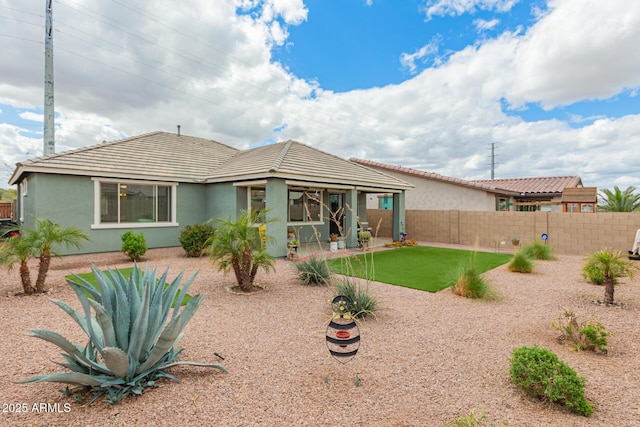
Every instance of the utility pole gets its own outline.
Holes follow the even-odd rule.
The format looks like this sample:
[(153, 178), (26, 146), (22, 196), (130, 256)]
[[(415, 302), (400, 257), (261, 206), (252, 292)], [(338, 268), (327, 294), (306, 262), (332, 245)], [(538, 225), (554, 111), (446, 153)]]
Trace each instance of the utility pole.
[(55, 136), (54, 113), (54, 97), (53, 54), (53, 27), (52, 6), (53, 0), (46, 0), (46, 14), (45, 37), (45, 79), (44, 108), (44, 131), (43, 154), (47, 155), (55, 153)]
[(491, 144), (491, 180), (495, 179), (494, 178), (495, 164), (495, 144), (493, 141)]

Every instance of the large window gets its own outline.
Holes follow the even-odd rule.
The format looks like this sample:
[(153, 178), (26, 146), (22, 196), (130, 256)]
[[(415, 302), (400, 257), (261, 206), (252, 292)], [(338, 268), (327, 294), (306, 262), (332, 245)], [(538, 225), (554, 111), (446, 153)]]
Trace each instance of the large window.
[(132, 181), (96, 181), (96, 191), (98, 202), (96, 208), (99, 213), (96, 217), (96, 224), (110, 225), (135, 223), (140, 224), (166, 224), (175, 222), (175, 203), (174, 199), (175, 185), (169, 184), (141, 183)]
[(321, 191), (311, 190), (312, 191), (291, 189), (289, 190), (288, 205), (288, 222), (322, 222), (322, 211), (321, 207), (322, 193)]

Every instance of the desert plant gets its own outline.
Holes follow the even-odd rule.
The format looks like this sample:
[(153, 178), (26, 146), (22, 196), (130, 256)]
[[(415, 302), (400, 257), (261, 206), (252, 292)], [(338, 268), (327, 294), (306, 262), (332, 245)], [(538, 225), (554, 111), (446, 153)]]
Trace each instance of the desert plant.
[(336, 293), (335, 296), (340, 295), (346, 296), (351, 300), (353, 304), (349, 306), (349, 310), (352, 316), (356, 318), (364, 318), (371, 314), (375, 313), (380, 307), (377, 299), (373, 293), (368, 283), (365, 285), (358, 285), (355, 280), (349, 277), (345, 277), (342, 279), (335, 282)]
[(108, 403), (116, 403), (129, 394), (140, 395), (146, 387), (156, 386), (155, 381), (161, 378), (178, 379), (166, 372), (168, 368), (178, 365), (190, 365), (211, 367), (226, 371), (220, 364), (190, 362), (177, 360), (182, 350), (174, 348), (182, 334), (182, 330), (198, 309), (205, 295), (194, 295), (182, 309), (182, 300), (194, 278), (195, 273), (180, 290), (182, 272), (166, 287), (167, 270), (157, 279), (156, 270), (150, 271), (149, 266), (143, 272), (136, 264), (128, 280), (117, 270), (106, 273), (92, 265), (93, 273), (99, 284), (99, 290), (78, 276), (68, 282), (80, 301), (84, 314), (62, 301), (52, 301), (76, 321), (89, 338), (88, 344), (83, 348), (78, 344), (72, 343), (56, 332), (42, 329), (32, 329), (33, 336), (49, 342), (62, 349), (65, 361), (58, 364), (72, 371), (30, 377), (20, 382), (61, 382), (79, 387), (66, 393), (81, 396), (85, 393), (92, 393), (92, 402), (103, 395)]
[(524, 246), (521, 250), (524, 255), (534, 260), (555, 260), (556, 258), (551, 247), (547, 244), (538, 240), (537, 240)]
[(262, 269), (266, 271), (274, 270), (275, 260), (267, 251), (263, 242), (273, 241), (273, 237), (266, 234), (265, 232), (261, 234), (258, 225), (275, 221), (275, 219), (266, 219), (268, 211), (242, 210), (236, 220), (211, 219), (218, 224), (212, 237), (207, 242), (210, 247), (210, 259), (218, 264), (218, 268), (226, 273), (232, 269), (238, 285), (237, 290), (241, 292), (251, 292), (254, 288), (254, 280), (258, 270)]
[(517, 251), (514, 255), (512, 259), (509, 263), (507, 267), (509, 271), (523, 273), (531, 273), (533, 270), (533, 264), (532, 260), (521, 251)]
[(598, 322), (586, 321), (579, 323), (574, 312), (565, 309), (564, 314), (552, 325), (561, 332), (560, 341), (567, 340), (572, 341), (576, 350), (586, 350), (597, 351), (607, 354), (606, 347), (608, 343), (606, 337), (611, 335), (605, 331), (605, 327)]
[(327, 261), (316, 257), (312, 257), (305, 260), (295, 263), (298, 277), (305, 285), (326, 285), (330, 283), (331, 275), (330, 269), (328, 268)]
[(497, 295), (495, 291), (487, 281), (482, 277), (477, 264), (477, 259), (476, 252), (473, 252), (470, 259), (467, 263), (460, 264), (454, 274), (454, 278), (451, 284), (451, 288), (454, 294), (468, 298), (479, 299), (497, 299)]
[[(446, 424), (445, 427), (488, 427), (487, 420), (487, 416), (486, 412), (481, 410), (477, 413), (472, 410), (469, 416), (462, 416)], [(493, 423), (489, 425), (492, 427), (497, 427), (500, 425), (496, 423)], [(509, 425), (506, 421), (501, 424), (503, 426), (507, 426)]]
[(633, 262), (622, 258), (620, 251), (606, 248), (592, 254), (586, 258), (586, 263), (583, 269), (583, 273), (588, 272), (595, 278), (597, 274), (601, 274), (605, 288), (604, 304), (610, 305), (614, 303), (614, 289), (617, 281), (616, 277), (620, 275), (625, 275), (632, 279), (635, 272), (638, 268)]
[(576, 372), (565, 363), (559, 360), (556, 354), (548, 350), (536, 347), (521, 347), (514, 350), (512, 354), (510, 371), (511, 381), (528, 394), (540, 399), (564, 405), (571, 410), (583, 416), (591, 416), (593, 408), (584, 396), (584, 392), (586, 381), (585, 377), (579, 377)]
[(211, 224), (196, 224), (194, 225), (187, 225), (182, 231), (181, 229), (179, 240), (188, 257), (199, 257), (207, 245), (207, 242), (216, 230)]
[(0, 245), (0, 264), (6, 265), (10, 271), (14, 265), (19, 264), (19, 271), (23, 290), (26, 295), (34, 294), (36, 290), (32, 283), (28, 261), (32, 258), (38, 255), (34, 246), (30, 244), (26, 235), (22, 235), (5, 240)]
[(135, 234), (131, 231), (128, 231), (121, 235), (122, 244), (121, 251), (127, 255), (132, 261), (139, 261), (142, 256), (146, 253), (147, 249), (147, 245), (146, 240), (142, 232)]
[[(45, 282), (50, 266), (52, 256), (60, 256), (56, 250), (57, 246), (72, 246), (79, 248), (82, 240), (89, 240), (88, 236), (77, 227), (64, 227), (49, 220), (35, 218), (35, 228), (19, 227), (20, 234), (5, 241), (0, 248), (0, 263), (7, 264), (10, 268), (16, 263), (20, 263), (20, 275), (25, 294), (41, 293), (45, 292)], [(39, 258), (38, 273), (34, 287), (31, 283), (31, 277), (27, 261), (31, 258)]]
[(597, 209), (604, 212), (633, 212), (640, 209), (640, 194), (635, 194), (636, 187), (631, 186), (627, 187), (623, 192), (618, 186), (614, 186), (614, 191), (607, 189), (602, 190), (599, 195), (601, 201)]

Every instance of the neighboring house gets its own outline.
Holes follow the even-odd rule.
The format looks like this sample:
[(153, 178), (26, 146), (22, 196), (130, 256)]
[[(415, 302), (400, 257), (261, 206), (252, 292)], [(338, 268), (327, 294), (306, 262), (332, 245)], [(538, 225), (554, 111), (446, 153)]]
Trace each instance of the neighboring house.
[(273, 256), (285, 256), (287, 252), (287, 229), (292, 226), (299, 230), (301, 242), (312, 241), (317, 234), (324, 242), (337, 226), (328, 219), (330, 205), (332, 210), (344, 208), (343, 224), (348, 246), (356, 246), (358, 223), (366, 221), (366, 195), (373, 193), (394, 194), (394, 238), (399, 239), (400, 225), (404, 220), (404, 194), (412, 185), (389, 175), (293, 141), (284, 142), (247, 150), (239, 150), (211, 140), (164, 132), (155, 132), (42, 157), (18, 163), (9, 183), (18, 185), (18, 213), (21, 224), (32, 225), (35, 218), (46, 218), (59, 224), (77, 226), (90, 236), (91, 242), (84, 245), (79, 252), (88, 253), (120, 250), (122, 243), (120, 237), (125, 231), (143, 232), (150, 248), (178, 246), (179, 231), (185, 226), (205, 222), (212, 218), (235, 218), (241, 209), (269, 209), (268, 217), (278, 220), (267, 225), (267, 233), (275, 237), (276, 242), (267, 247)]
[(575, 188), (566, 188), (563, 193), (562, 198), (562, 207), (563, 212), (597, 213), (597, 187), (577, 187)]
[[(411, 210), (452, 210), (475, 211), (504, 211), (508, 210), (527, 211), (544, 210), (561, 212), (563, 191), (567, 188), (575, 188), (582, 187), (581, 177), (575, 176), (478, 180), (467, 180), (448, 177), (434, 173), (361, 159), (352, 158), (351, 161), (380, 171), (412, 184), (415, 188), (406, 195), (405, 208)], [(380, 194), (367, 196), (367, 208), (372, 209), (388, 209), (392, 207), (388, 195)]]

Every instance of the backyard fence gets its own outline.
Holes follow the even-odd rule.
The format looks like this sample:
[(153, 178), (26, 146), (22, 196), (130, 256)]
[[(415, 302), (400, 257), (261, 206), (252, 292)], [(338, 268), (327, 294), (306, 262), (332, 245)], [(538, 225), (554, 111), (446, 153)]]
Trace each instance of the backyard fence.
[[(603, 213), (519, 212), (501, 212), (414, 210), (407, 210), (405, 214), (405, 222), (404, 226), (409, 238), (417, 241), (467, 245), (473, 245), (477, 243), (482, 247), (495, 247), (497, 242), (505, 240), (510, 247), (510, 238), (518, 237), (522, 245), (541, 238), (542, 234), (548, 234), (548, 243), (557, 254), (586, 255), (606, 247), (626, 252), (631, 249), (636, 230), (640, 228), (640, 212), (632, 213)], [(379, 224), (378, 237), (388, 237), (392, 236), (392, 210), (368, 210), (367, 211), (367, 222), (374, 227)]]
[(13, 221), (15, 221), (16, 217), (15, 201), (10, 201), (8, 202), (0, 202), (0, 219), (5, 220), (9, 219)]

